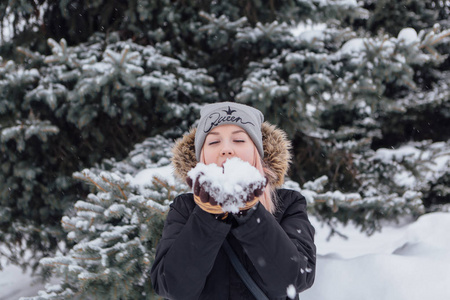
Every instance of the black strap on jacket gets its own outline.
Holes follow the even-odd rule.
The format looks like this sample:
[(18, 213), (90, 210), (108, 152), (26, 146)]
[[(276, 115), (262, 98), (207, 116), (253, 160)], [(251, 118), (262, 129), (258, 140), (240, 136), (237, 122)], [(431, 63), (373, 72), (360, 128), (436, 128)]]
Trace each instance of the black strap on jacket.
[(268, 298), (250, 276), (244, 267), (231, 247), (228, 241), (225, 238), (223, 245), (223, 247), (230, 260), (231, 263), (236, 271), (247, 287), (257, 300), (268, 300)]

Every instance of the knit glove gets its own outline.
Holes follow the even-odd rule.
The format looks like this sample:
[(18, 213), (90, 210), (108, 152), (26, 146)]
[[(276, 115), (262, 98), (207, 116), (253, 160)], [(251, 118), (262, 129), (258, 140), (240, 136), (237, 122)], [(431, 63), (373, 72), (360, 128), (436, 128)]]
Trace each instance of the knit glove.
[(248, 210), (260, 201), (257, 197), (261, 196), (268, 180), (262, 176), (257, 169), (237, 158), (234, 158), (227, 161), (222, 168), (214, 164), (210, 165), (205, 165), (200, 163), (188, 173), (187, 184), (193, 189), (194, 199), (199, 206), (204, 210), (213, 214), (219, 214), (228, 212), (235, 213)]
[(216, 199), (207, 192), (207, 190), (211, 190), (211, 183), (207, 181), (200, 183), (200, 178), (204, 178), (205, 173), (201, 172), (194, 181), (189, 177), (186, 178), (186, 181), (190, 188), (193, 190), (195, 202), (204, 210), (210, 213), (216, 214), (223, 213), (222, 209), (215, 200)]

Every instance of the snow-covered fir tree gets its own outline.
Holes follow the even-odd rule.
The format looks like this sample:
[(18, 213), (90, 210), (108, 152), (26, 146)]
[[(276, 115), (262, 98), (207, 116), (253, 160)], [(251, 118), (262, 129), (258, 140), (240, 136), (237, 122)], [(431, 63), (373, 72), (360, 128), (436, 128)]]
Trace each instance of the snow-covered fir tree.
[[(41, 0), (36, 2), (16, 1), (0, 4), (1, 35), (0, 52), (0, 166), (0, 241), (6, 245), (0, 254), (17, 264), (38, 266), (40, 259), (55, 252), (59, 241), (69, 237), (67, 250), (62, 253), (68, 266), (75, 266), (65, 284), (55, 288), (55, 293), (77, 293), (81, 279), (93, 278), (86, 287), (86, 295), (94, 296), (94, 290), (103, 288), (106, 283), (95, 278), (114, 265), (127, 274), (139, 292), (146, 292), (137, 275), (125, 272), (124, 266), (133, 258), (112, 258), (106, 254), (108, 247), (124, 247), (146, 233), (139, 228), (124, 233), (120, 241), (111, 244), (101, 240), (103, 232), (117, 232), (110, 228), (117, 221), (117, 227), (136, 226), (127, 214), (146, 209), (126, 199), (148, 199), (127, 181), (137, 170), (155, 166), (131, 166), (122, 160), (135, 144), (162, 133), (164, 139), (178, 138), (192, 126), (203, 103), (230, 100), (249, 104), (261, 110), (269, 121), (286, 130), (293, 141), (294, 160), (288, 185), (302, 191), (308, 199), (311, 212), (334, 230), (336, 222), (354, 222), (369, 234), (380, 229), (382, 220), (408, 215), (416, 216), (428, 211), (442, 209), (450, 202), (449, 133), (450, 117), (449, 3), (441, 1), (285, 1), (268, 3), (255, 1), (140, 1), (130, 2), (76, 0), (60, 2)], [(101, 231), (89, 232), (89, 222), (67, 235), (59, 221), (100, 215), (95, 221)], [(128, 253), (145, 253), (151, 262), (152, 239)], [(80, 248), (83, 254), (106, 258), (97, 261), (85, 260), (78, 265), (74, 252)], [(86, 169), (91, 170), (77, 175), (94, 184), (97, 190), (90, 191), (71, 175)], [(116, 217), (105, 214), (113, 206), (128, 212)], [(94, 251), (82, 247), (99, 242)], [(145, 259), (134, 265), (144, 271)], [(43, 264), (56, 264), (56, 260), (45, 258)], [(32, 254), (29, 260), (22, 259), (27, 250)], [(158, 191), (162, 187), (155, 184), (148, 189)], [(69, 269), (59, 268), (59, 272), (67, 273)]]
[(73, 177), (91, 186), (91, 193), (84, 199), (78, 200), (61, 221), (62, 226), (72, 247), (63, 255), (45, 258), (40, 261), (44, 274), (49, 277), (53, 273), (62, 279), (60, 283), (47, 286), (46, 290), (39, 292), (39, 296), (28, 298), (29, 299), (150, 299), (154, 296), (149, 276), (149, 271), (153, 261), (155, 247), (161, 235), (166, 212), (170, 203), (177, 194), (187, 191), (187, 186), (182, 183), (175, 184), (173, 178), (168, 180), (166, 176), (152, 173), (155, 168), (170, 169), (169, 163), (171, 142), (161, 136), (156, 136), (136, 145), (134, 149), (125, 160), (117, 162), (113, 159), (105, 160), (99, 167), (75, 172)]

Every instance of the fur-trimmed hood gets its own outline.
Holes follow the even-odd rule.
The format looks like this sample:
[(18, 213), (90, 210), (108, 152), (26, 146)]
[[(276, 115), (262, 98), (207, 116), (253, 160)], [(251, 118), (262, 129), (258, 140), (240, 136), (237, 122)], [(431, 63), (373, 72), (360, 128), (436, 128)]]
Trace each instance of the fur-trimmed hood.
[[(287, 137), (286, 133), (282, 130), (267, 122), (265, 122), (261, 125), (264, 153), (264, 157), (263, 159), (267, 167), (273, 171), (275, 175), (275, 178), (269, 178), (269, 182), (273, 187), (278, 188), (284, 183), (284, 179), (287, 173), (291, 159), (291, 144)], [(196, 128), (193, 128), (186, 134), (181, 139), (177, 140), (172, 150), (173, 154), (172, 161), (174, 168), (175, 175), (184, 181), (186, 178), (189, 171), (196, 166), (197, 162), (195, 154), (195, 136)]]

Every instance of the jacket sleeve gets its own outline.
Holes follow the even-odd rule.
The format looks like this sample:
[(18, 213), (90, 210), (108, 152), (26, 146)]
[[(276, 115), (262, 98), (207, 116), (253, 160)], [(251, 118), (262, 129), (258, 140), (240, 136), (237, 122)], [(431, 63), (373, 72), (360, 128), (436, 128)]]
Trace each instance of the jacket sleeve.
[(260, 285), (268, 294), (270, 298), (287, 298), (287, 288), (292, 284), (299, 293), (313, 285), (315, 274), (316, 250), (314, 243), (314, 229), (308, 219), (306, 208), (306, 200), (300, 193), (290, 190), (284, 190), (281, 201), (287, 206), (279, 221), (260, 204), (247, 222), (232, 229), (232, 233), (240, 243), (259, 276), (261, 280)]
[(218, 252), (225, 238), (230, 231), (231, 225), (218, 221), (210, 214), (202, 210), (185, 196), (179, 196), (172, 203), (166, 219), (161, 240), (157, 246), (155, 260), (151, 270), (151, 281), (156, 293), (164, 297), (172, 299), (198, 299), (203, 289), (206, 279), (214, 264)]

